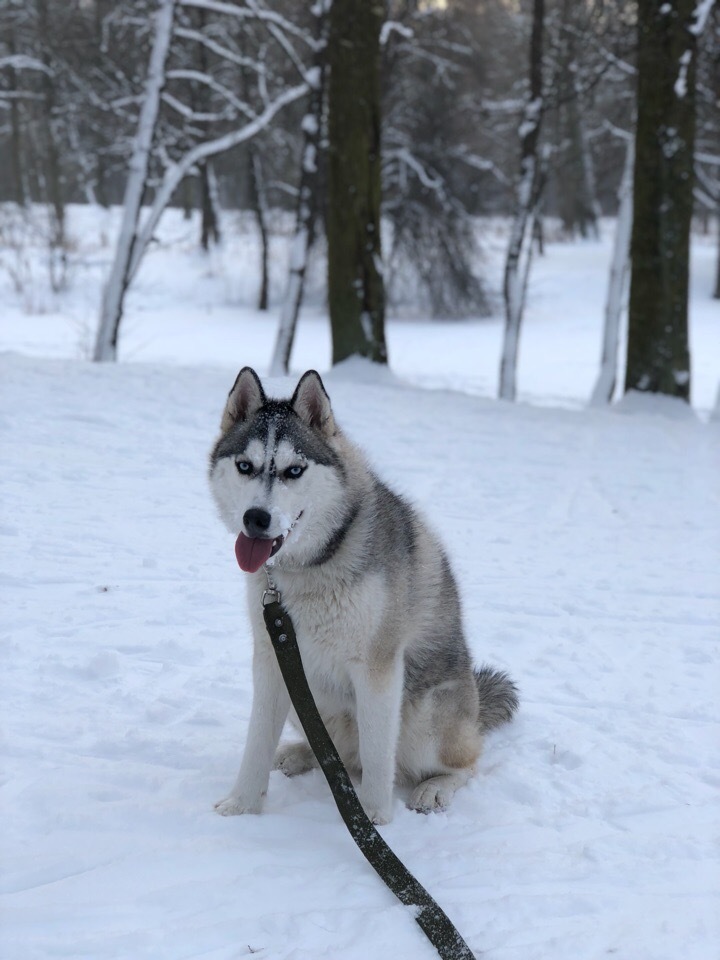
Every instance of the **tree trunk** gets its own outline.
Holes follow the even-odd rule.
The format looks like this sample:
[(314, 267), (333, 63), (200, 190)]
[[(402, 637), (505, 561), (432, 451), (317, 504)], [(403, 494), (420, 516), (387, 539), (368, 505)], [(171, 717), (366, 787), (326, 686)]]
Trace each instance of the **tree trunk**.
[(564, 231), (568, 237), (574, 238), (579, 234), (581, 238), (598, 237), (597, 205), (592, 155), (588, 139), (584, 99), (578, 71), (582, 61), (582, 47), (576, 28), (584, 6), (573, 0), (563, 0), (560, 12), (561, 20), (566, 29), (562, 31), (563, 41), (560, 45), (559, 58), (555, 71), (555, 80), (550, 83), (559, 102), (558, 117), (558, 142), (562, 151), (562, 159), (558, 173), (560, 178), (558, 205)]
[(638, 110), (634, 183), (634, 219), (631, 246), (631, 281), (628, 326), (628, 351), (625, 390), (662, 393), (690, 400), (690, 365), (687, 310), (689, 267), (689, 242), (693, 197), (693, 156), (695, 113), (695, 55), (697, 38), (689, 28), (695, 9), (695, 0), (675, 0), (659, 5), (653, 0), (640, 0), (638, 7)]
[(713, 296), (716, 299), (720, 299), (720, 202), (719, 200), (717, 210), (717, 250), (716, 273), (716, 281)]
[(181, 184), (180, 195), (181, 205), (183, 213), (183, 220), (190, 221), (192, 218), (194, 207), (194, 185), (190, 177), (186, 177)]
[(65, 211), (59, 153), (54, 127), (54, 115), (56, 106), (55, 89), (52, 60), (50, 51), (53, 47), (47, 0), (36, 0), (38, 19), (38, 37), (41, 48), (41, 59), (46, 69), (41, 73), (42, 105), (44, 124), (44, 174), (48, 201), (53, 211), (54, 221), (52, 246), (63, 251), (65, 244)]
[(591, 142), (587, 126), (585, 107), (579, 85), (576, 84), (577, 91), (576, 95), (581, 106), (579, 117), (579, 126), (583, 184), (584, 195), (588, 203), (587, 226), (587, 233), (595, 240), (600, 240), (600, 223), (602, 212), (598, 197), (595, 164), (591, 147)]
[(516, 374), (520, 331), (532, 250), (532, 236), (542, 189), (542, 176), (538, 148), (543, 109), (543, 83), (542, 78), (544, 11), (544, 0), (534, 0), (530, 50), (530, 90), (520, 130), (521, 140), (521, 167), (516, 215), (512, 226), (504, 275), (504, 295), (506, 319), (500, 371), (499, 394), (501, 399), (514, 400), (516, 396)]
[(269, 254), (269, 236), (267, 224), (268, 217), (266, 192), (261, 159), (251, 143), (248, 149), (249, 176), (253, 209), (258, 226), (261, 241), (260, 250), (261, 281), (258, 302), (258, 309), (265, 312), (268, 308), (269, 286), (268, 264)]
[(568, 165), (563, 169), (560, 202), (563, 225), (568, 235), (574, 238), (578, 234), (582, 239), (599, 238), (598, 210), (592, 154), (587, 134), (584, 105), (577, 78), (571, 77), (572, 89), (569, 100), (565, 108), (566, 118), (566, 130), (565, 139), (569, 145), (568, 150)]
[(318, 203), (318, 171), (325, 92), (327, 53), (327, 35), (328, 17), (322, 6), (318, 3), (314, 8), (317, 12), (318, 21), (315, 33), (317, 50), (313, 66), (311, 93), (307, 111), (302, 124), (304, 139), (302, 155), (294, 236), (291, 246), (288, 281), (281, 309), (277, 336), (270, 368), (271, 375), (278, 376), (287, 373), (298, 319), (303, 297), (308, 258), (315, 241), (315, 226)]
[(385, 301), (382, 271), (380, 205), (381, 196), (380, 117), (380, 34), (385, 8), (383, 0), (334, 0), (330, 10), (329, 56), (328, 187), (327, 237), (328, 241), (328, 295), (333, 347), (333, 364), (353, 355), (366, 357), (375, 362), (387, 363), (384, 327)]
[(631, 137), (628, 143), (624, 170), (619, 192), (620, 199), (605, 312), (603, 348), (600, 373), (591, 398), (591, 405), (596, 406), (608, 403), (612, 400), (617, 380), (617, 360), (621, 314), (629, 269), (630, 241), (632, 226), (632, 211), (633, 205), (632, 186), (635, 150), (634, 138)]
[(219, 223), (217, 188), (212, 165), (208, 162), (200, 165), (199, 174), (201, 201), (201, 248), (207, 252), (211, 243), (218, 244), (221, 237)]
[(156, 17), (155, 37), (151, 54), (144, 98), (140, 113), (134, 151), (130, 162), (124, 200), (122, 224), (112, 269), (104, 290), (100, 322), (93, 357), (95, 361), (116, 361), (119, 328), (122, 316), (124, 296), (131, 277), (138, 238), (138, 224), (142, 200), (145, 191), (149, 159), (162, 90), (165, 82), (165, 67), (170, 48), (176, 0), (161, 0)]
[[(201, 248), (207, 252), (211, 243), (218, 244), (220, 240), (219, 211), (215, 177), (211, 163), (209, 161), (199, 165), (199, 178), (201, 225)], [(193, 109), (201, 113), (210, 113), (210, 105), (206, 87), (201, 83), (190, 82), (190, 102)], [(204, 43), (197, 43), (197, 68), (201, 75), (208, 75), (210, 71), (208, 52)], [(192, 10), (198, 32), (204, 33), (207, 25), (207, 13), (204, 8)], [(210, 140), (210, 131), (208, 122), (202, 121), (196, 123), (202, 132), (202, 141)]]
[[(10, 151), (13, 193), (14, 199), (20, 206), (25, 206), (30, 202), (24, 174), (21, 126), (21, 110), (19, 97), (12, 97), (9, 102), (10, 122)], [(9, 90), (15, 93), (19, 91), (17, 80), (17, 72), (11, 65), (7, 70)], [(9, 54), (13, 56), (17, 52), (14, 33), (11, 28), (7, 41)]]

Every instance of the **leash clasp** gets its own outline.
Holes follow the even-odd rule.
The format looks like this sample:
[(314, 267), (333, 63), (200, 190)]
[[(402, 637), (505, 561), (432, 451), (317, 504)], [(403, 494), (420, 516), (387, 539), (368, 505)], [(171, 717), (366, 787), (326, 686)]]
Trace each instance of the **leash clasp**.
[(277, 589), (268, 588), (263, 593), (262, 600), (263, 608), (275, 602), (280, 602), (280, 595)]
[(262, 598), (262, 604), (264, 608), (274, 602), (281, 603), (281, 595), (279, 590), (271, 577), (267, 567), (264, 567), (264, 571), (267, 579), (267, 588), (264, 590)]

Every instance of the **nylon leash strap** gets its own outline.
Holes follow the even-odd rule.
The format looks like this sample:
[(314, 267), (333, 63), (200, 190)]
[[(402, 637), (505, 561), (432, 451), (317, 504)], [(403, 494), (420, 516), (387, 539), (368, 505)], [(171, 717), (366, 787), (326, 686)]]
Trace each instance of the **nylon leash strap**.
[(306, 678), (292, 620), (280, 602), (279, 592), (272, 585), (263, 598), (265, 623), (291, 700), (309, 743), (327, 781), (340, 814), (359, 849), (390, 890), (404, 905), (413, 908), (416, 921), (444, 960), (477, 960), (443, 910), (388, 846), (364, 811), (347, 772), (325, 727), (316, 706)]

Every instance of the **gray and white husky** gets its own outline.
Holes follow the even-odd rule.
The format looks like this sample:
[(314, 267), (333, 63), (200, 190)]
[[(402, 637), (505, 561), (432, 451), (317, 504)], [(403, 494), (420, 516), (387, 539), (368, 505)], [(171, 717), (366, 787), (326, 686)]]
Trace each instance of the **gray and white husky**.
[(505, 674), (488, 668), (474, 670), (464, 636), (457, 588), (444, 549), (416, 511), (373, 474), (360, 451), (337, 426), (324, 385), (315, 370), (303, 374), (290, 401), (267, 398), (256, 372), (245, 366), (236, 378), (222, 417), (220, 437), (211, 453), (209, 482), (223, 521), (236, 538), (236, 556), (247, 577), (249, 607), (254, 637), (253, 677), (254, 693), (247, 741), (238, 777), (228, 797), (215, 806), (222, 815), (259, 812), (273, 766), (291, 777), (311, 769), (317, 763), (306, 741), (277, 746), (291, 706), (262, 617), (262, 594), (267, 587), (266, 566), (294, 623), (308, 682), (329, 732), (348, 769), (361, 774), (359, 798), (374, 823), (389, 823), (393, 813), (393, 787), (396, 782), (411, 787), (408, 807), (424, 812), (447, 808), (456, 790), (473, 775), (485, 731), (511, 719), (518, 703), (516, 688)]

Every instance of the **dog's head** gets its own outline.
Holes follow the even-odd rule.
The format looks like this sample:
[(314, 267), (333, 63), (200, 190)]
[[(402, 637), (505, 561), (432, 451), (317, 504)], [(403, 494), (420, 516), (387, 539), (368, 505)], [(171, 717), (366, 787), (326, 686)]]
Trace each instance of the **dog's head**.
[(322, 555), (324, 547), (332, 538), (346, 511), (342, 490), (343, 470), (338, 447), (339, 432), (334, 419), (329, 398), (319, 375), (314, 370), (304, 373), (290, 399), (279, 400), (268, 398), (255, 371), (246, 366), (240, 372), (230, 392), (221, 420), (221, 435), (210, 456), (210, 485), (223, 522), (236, 537), (236, 556), (243, 571), (254, 572), (267, 562), (281, 566), (303, 565)]

